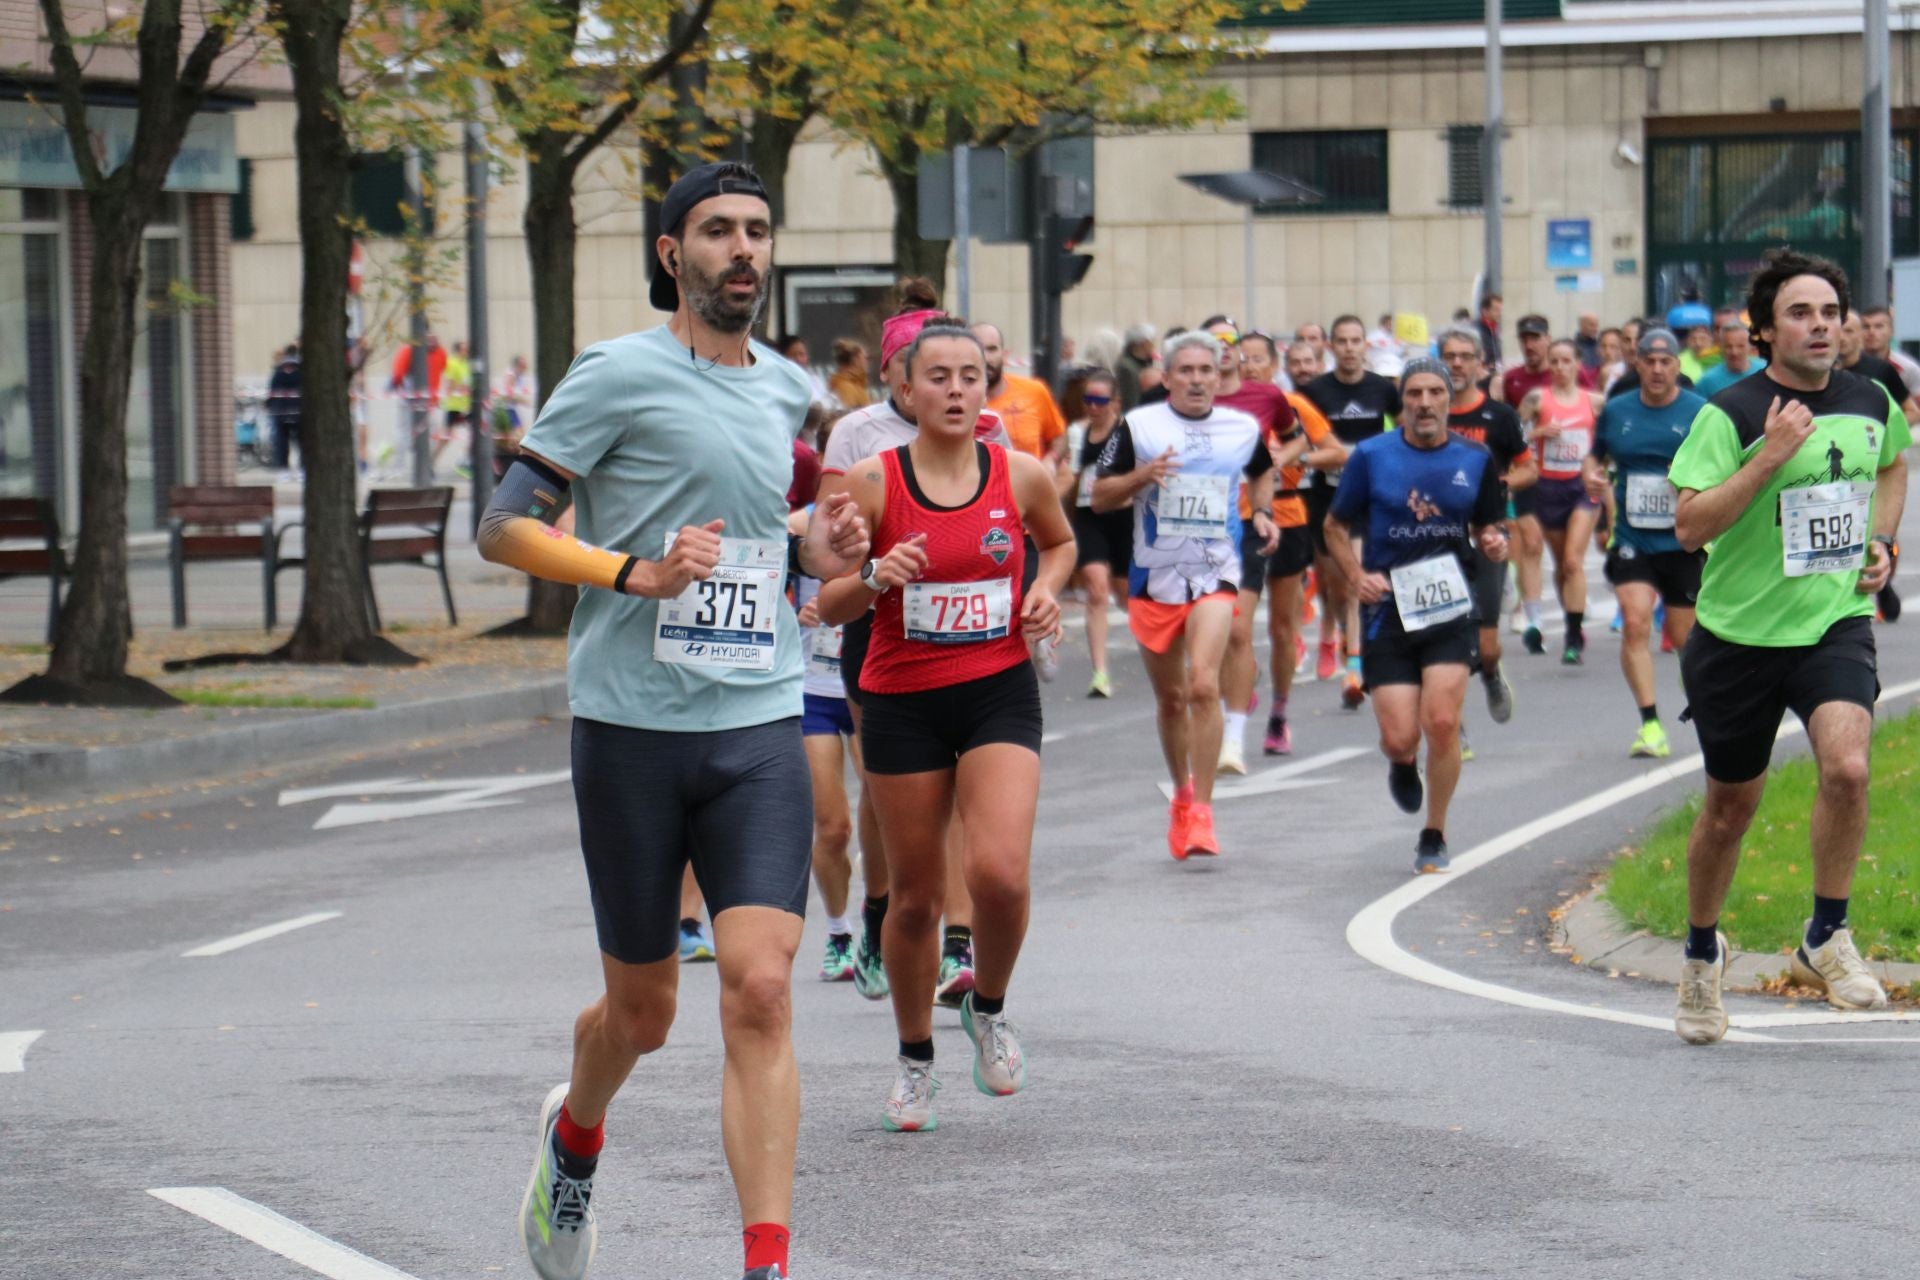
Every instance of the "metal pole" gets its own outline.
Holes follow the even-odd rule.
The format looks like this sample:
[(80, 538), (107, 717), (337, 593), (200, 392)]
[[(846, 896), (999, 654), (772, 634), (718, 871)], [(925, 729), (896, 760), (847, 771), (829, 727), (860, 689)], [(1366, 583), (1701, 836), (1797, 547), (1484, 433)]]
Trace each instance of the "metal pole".
[(1246, 332), (1258, 328), (1256, 316), (1256, 282), (1254, 252), (1254, 219), (1253, 204), (1244, 205), (1243, 232), (1244, 279), (1243, 285), (1244, 295), (1243, 301), (1245, 317), (1242, 323)]
[(1484, 216), (1484, 258), (1482, 296), (1474, 301), (1478, 304), (1488, 294), (1502, 292), (1502, 225), (1503, 193), (1501, 159), (1503, 124), (1501, 0), (1486, 0), (1485, 77), (1486, 118), (1482, 141), (1482, 165)]
[(1890, 177), (1891, 122), (1887, 86), (1890, 50), (1888, 0), (1866, 0), (1863, 39), (1863, 94), (1861, 112), (1861, 231), (1862, 237), (1860, 271), (1854, 283), (1854, 295), (1862, 308), (1889, 304), (1891, 260)]
[(955, 314), (971, 318), (971, 276), (970, 167), (971, 147), (956, 147), (951, 154), (953, 170), (953, 229), (955, 248)]
[(478, 523), (492, 492), (492, 433), (490, 427), (490, 396), (486, 211), (489, 177), (485, 132), (478, 119), (466, 124), (465, 137), (467, 197), (468, 337), (471, 373), (470, 448), (472, 533), (477, 536)]
[(428, 234), (422, 155), (417, 147), (409, 147), (405, 160), (405, 177), (414, 243), (407, 248), (411, 351), (407, 390), (412, 464), (412, 482), (416, 488), (431, 486), (433, 475), (428, 399), (429, 378), (428, 325), (424, 287), (424, 244)]

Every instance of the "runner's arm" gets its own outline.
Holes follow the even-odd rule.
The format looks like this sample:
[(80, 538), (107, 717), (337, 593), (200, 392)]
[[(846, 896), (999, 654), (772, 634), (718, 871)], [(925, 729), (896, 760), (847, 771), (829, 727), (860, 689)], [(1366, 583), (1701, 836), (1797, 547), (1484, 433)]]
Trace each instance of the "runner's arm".
[[(1678, 492), (1673, 535), (1687, 551), (1697, 551), (1731, 527), (1753, 502), (1758, 493), (1813, 433), (1812, 415), (1804, 403), (1795, 400), (1784, 404), (1775, 396), (1764, 425), (1763, 444), (1723, 481), (1704, 489), (1691, 488), (1681, 481), (1673, 481)], [(1676, 457), (1675, 470), (1686, 457), (1716, 437), (1734, 437), (1728, 448), (1738, 444), (1734, 426), (1721, 409), (1711, 405), (1699, 415)]]
[[(815, 598), (815, 607), (824, 626), (839, 626), (856, 620), (865, 614), (878, 594), (857, 573), (826, 582)], [(883, 466), (878, 456), (857, 463), (840, 479), (869, 530), (877, 530), (884, 507), (885, 494)]]
[(1123, 419), (1112, 431), (1096, 463), (1096, 478), (1090, 497), (1090, 508), (1098, 514), (1121, 509), (1129, 505), (1135, 496), (1153, 482), (1149, 470), (1138, 465), (1128, 423)]
[(1046, 464), (1022, 454), (1009, 454), (1011, 477), (1020, 506), (1021, 520), (1040, 555), (1035, 587), (1044, 587), (1049, 595), (1056, 596), (1073, 572), (1076, 557), (1075, 542), (1063, 505), (1053, 488)]
[[(1896, 454), (1892, 463), (1880, 469), (1876, 476), (1872, 536), (1876, 538), (1896, 539), (1903, 510), (1907, 487), (1907, 465), (1903, 456)], [(1868, 542), (1869, 557), (1856, 588), (1863, 594), (1873, 594), (1888, 583), (1896, 566), (1892, 549), (1877, 542)]]

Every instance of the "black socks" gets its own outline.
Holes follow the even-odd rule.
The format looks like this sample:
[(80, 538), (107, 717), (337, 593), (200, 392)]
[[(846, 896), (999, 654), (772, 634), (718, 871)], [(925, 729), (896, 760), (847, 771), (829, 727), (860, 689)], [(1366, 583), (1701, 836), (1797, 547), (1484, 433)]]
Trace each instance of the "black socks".
[(930, 1064), (934, 1061), (934, 1041), (931, 1037), (915, 1042), (899, 1041), (899, 1055), (919, 1063)]
[(1003, 1012), (1005, 997), (990, 998), (983, 995), (976, 990), (970, 997), (972, 1010), (977, 1013), (984, 1016), (996, 1016)]
[(1649, 704), (1639, 708), (1643, 723), (1655, 723), (1659, 719), (1656, 704)]
[(1704, 927), (1689, 925), (1684, 953), (1685, 959), (1712, 962), (1719, 958), (1718, 951), (1717, 922)]
[(947, 925), (944, 932), (943, 955), (964, 959), (970, 951), (972, 938), (970, 926), (961, 925)]
[(1805, 945), (1809, 952), (1825, 945), (1836, 930), (1845, 927), (1849, 902), (1848, 898), (1828, 898), (1815, 895), (1814, 900), (1814, 913), (1805, 933)]
[(1584, 611), (1567, 611), (1565, 615), (1567, 624), (1566, 635), (1570, 644), (1581, 644), (1584, 640), (1583, 628), (1584, 616)]
[(889, 898), (887, 894), (877, 897), (866, 897), (863, 904), (862, 915), (865, 929), (868, 936), (876, 945), (879, 941), (882, 927), (888, 908)]
[(697, 917), (687, 917), (681, 919), (680, 926), (683, 933), (697, 932), (699, 930), (701, 923)]

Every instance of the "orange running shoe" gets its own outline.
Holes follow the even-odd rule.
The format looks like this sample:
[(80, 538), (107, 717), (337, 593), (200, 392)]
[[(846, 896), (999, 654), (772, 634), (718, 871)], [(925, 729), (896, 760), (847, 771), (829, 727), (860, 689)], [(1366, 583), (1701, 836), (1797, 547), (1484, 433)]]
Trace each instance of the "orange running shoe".
[(1190, 779), (1187, 784), (1177, 790), (1169, 808), (1168, 846), (1173, 859), (1184, 860), (1188, 855), (1188, 830), (1194, 808), (1192, 783)]
[(1325, 637), (1319, 642), (1315, 677), (1323, 681), (1332, 679), (1338, 667), (1338, 662), (1335, 643), (1332, 637)]
[(1220, 851), (1214, 829), (1211, 805), (1195, 804), (1190, 807), (1189, 818), (1184, 841), (1187, 855), (1217, 856)]

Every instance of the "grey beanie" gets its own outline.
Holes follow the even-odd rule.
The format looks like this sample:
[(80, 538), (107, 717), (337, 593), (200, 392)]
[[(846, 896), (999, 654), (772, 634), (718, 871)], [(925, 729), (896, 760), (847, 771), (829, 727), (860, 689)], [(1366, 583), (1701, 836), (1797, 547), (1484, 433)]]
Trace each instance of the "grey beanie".
[(1403, 367), (1399, 381), (1400, 390), (1404, 390), (1411, 378), (1419, 374), (1431, 374), (1439, 377), (1446, 386), (1451, 389), (1451, 375), (1445, 364), (1430, 355), (1420, 355), (1407, 360)]

